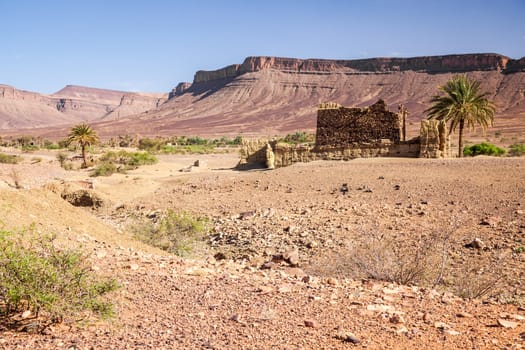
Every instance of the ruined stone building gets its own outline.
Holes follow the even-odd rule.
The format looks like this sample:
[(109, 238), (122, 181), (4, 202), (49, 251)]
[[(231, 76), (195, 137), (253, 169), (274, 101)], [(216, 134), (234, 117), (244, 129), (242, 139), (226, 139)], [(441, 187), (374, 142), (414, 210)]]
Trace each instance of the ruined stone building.
[(420, 136), (406, 141), (405, 128), (406, 117), (409, 112), (401, 105), (397, 114), (388, 110), (384, 101), (380, 100), (373, 105), (363, 108), (352, 108), (344, 107), (336, 103), (324, 103), (319, 106), (317, 117), (317, 128), (315, 145), (292, 145), (274, 140), (263, 139), (257, 140), (243, 140), (240, 165), (258, 164), (270, 168), (286, 166), (298, 162), (306, 162), (316, 160), (347, 160), (363, 157), (414, 157), (439, 158), (448, 156), (449, 149), (445, 123), (437, 120), (423, 120), (421, 123)]
[(379, 101), (367, 108), (352, 108), (344, 107), (334, 103), (321, 104), (318, 110), (316, 140), (316, 146), (341, 147), (353, 147), (358, 144), (388, 140), (394, 143), (401, 141), (402, 137), (401, 133), (402, 129), (401, 115), (392, 112), (388, 110), (383, 100)]

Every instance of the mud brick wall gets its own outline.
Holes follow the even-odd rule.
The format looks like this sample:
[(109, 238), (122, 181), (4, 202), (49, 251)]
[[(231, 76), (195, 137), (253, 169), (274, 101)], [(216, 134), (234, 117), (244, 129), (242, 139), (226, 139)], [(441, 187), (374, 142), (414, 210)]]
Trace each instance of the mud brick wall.
[(446, 124), (444, 121), (434, 120), (421, 120), (420, 137), (420, 152), (419, 157), (424, 158), (445, 158), (450, 156), (450, 142), (448, 137)]
[(316, 146), (348, 147), (354, 144), (370, 143), (379, 141), (383, 139), (387, 139), (393, 142), (399, 142), (402, 131), (402, 123), (398, 114), (387, 110), (384, 100), (380, 100), (368, 108), (347, 108), (334, 103), (320, 104), (318, 111), (316, 142)]
[(275, 142), (268, 139), (242, 139), (240, 153), (240, 157), (239, 166), (248, 165), (258, 165), (265, 166), (267, 159), (266, 152), (267, 144), (271, 143), (275, 144)]

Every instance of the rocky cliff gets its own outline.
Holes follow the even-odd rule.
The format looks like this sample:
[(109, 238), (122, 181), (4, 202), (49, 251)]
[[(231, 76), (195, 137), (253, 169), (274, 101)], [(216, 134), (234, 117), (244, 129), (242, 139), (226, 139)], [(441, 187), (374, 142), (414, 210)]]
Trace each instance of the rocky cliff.
[(418, 135), (420, 122), (425, 116), (424, 110), (429, 107), (430, 99), (453, 74), (462, 73), (482, 82), (482, 88), (489, 92), (498, 107), (495, 126), (500, 131), (516, 133), (525, 129), (525, 58), (515, 60), (499, 54), (468, 54), (409, 58), (376, 58), (357, 60), (302, 59), (271, 57), (247, 57), (242, 64), (233, 65), (214, 71), (198, 71), (192, 84), (185, 83), (177, 88), (168, 101), (155, 112), (142, 117), (152, 121), (147, 130), (142, 128), (143, 133), (164, 133), (212, 135), (229, 134), (267, 135), (288, 133), (299, 130), (314, 131), (316, 124), (316, 108), (319, 103), (335, 102), (345, 106), (363, 107), (374, 104), (378, 99), (383, 99), (390, 110), (397, 110), (398, 104), (404, 104), (408, 109), (408, 138)]
[(194, 84), (235, 77), (246, 73), (259, 71), (267, 69), (301, 73), (330, 73), (339, 72), (351, 74), (368, 73), (389, 73), (407, 71), (413, 71), (433, 74), (437, 73), (483, 71), (505, 71), (508, 65), (510, 70), (515, 71), (525, 67), (523, 60), (513, 60), (503, 55), (487, 53), (489, 54), (473, 54), (417, 57), (409, 58), (379, 58), (348, 60), (304, 59), (259, 56), (246, 58), (242, 64), (236, 64), (212, 71), (198, 71), (194, 78)]

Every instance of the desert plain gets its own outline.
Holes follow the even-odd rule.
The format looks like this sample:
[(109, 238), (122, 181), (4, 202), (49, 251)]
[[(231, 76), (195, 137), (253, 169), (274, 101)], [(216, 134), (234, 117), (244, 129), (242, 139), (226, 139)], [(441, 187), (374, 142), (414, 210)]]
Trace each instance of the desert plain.
[[(16, 230), (31, 226), (39, 233), (56, 233), (60, 245), (79, 247), (88, 252), (91, 268), (95, 273), (116, 278), (122, 287), (111, 294), (117, 317), (107, 321), (76, 322), (68, 317), (39, 334), (12, 329), (0, 330), (1, 349), (351, 349), (521, 349), (525, 344), (525, 159), (521, 157), (487, 157), (435, 159), (377, 158), (301, 163), (273, 170), (259, 169), (239, 171), (234, 168), (240, 158), (235, 148), (226, 153), (202, 155), (159, 155), (158, 163), (108, 177), (89, 178), (89, 169), (63, 170), (56, 158), (56, 150), (22, 154), (23, 161), (16, 165), (0, 164), (0, 220), (3, 229)], [(133, 225), (158, 219), (169, 209), (207, 218), (211, 228), (190, 257), (179, 257), (136, 240)], [(103, 204), (95, 207), (74, 207), (59, 195), (69, 186), (80, 186), (92, 180), (94, 192)], [(391, 281), (399, 278), (400, 268), (416, 272), (417, 278), (404, 284)], [(188, 172), (180, 171), (197, 161), (202, 165)]]

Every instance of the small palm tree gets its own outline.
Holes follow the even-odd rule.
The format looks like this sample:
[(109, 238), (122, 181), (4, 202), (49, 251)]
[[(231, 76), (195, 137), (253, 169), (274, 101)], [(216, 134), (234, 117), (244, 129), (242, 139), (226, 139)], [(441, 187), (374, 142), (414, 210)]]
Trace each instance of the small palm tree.
[(87, 166), (86, 151), (86, 147), (90, 145), (96, 144), (99, 140), (97, 135), (93, 129), (88, 125), (83, 123), (77, 125), (72, 128), (68, 136), (67, 140), (68, 144), (75, 143), (80, 144), (82, 151), (82, 155), (83, 161), (82, 168), (86, 168)]
[(470, 80), (466, 75), (456, 75), (450, 79), (447, 83), (439, 88), (439, 89), (446, 94), (433, 96), (431, 100), (432, 106), (425, 111), (428, 112), (428, 119), (434, 119), (443, 120), (450, 123), (449, 134), (453, 133), (459, 126), (459, 150), (458, 157), (462, 157), (463, 153), (463, 134), (465, 126), (470, 129), (473, 130), (477, 124), (481, 126), (484, 132), (488, 127), (493, 125), (494, 115), (496, 110), (492, 101), (487, 99), (488, 92), (481, 92), (479, 81)]

